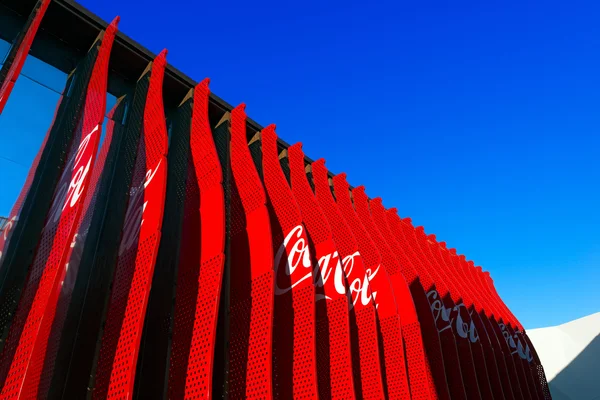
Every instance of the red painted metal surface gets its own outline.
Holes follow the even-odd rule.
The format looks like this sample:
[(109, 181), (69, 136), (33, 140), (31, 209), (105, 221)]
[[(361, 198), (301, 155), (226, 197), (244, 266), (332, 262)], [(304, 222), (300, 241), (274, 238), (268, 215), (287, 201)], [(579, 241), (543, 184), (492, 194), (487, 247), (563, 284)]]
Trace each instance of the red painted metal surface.
[(317, 374), (317, 352), (315, 292), (313, 274), (316, 264), (314, 260), (300, 210), (280, 165), (277, 144), (277, 138), (274, 125), (270, 125), (261, 132), (263, 178), (268, 200), (271, 219), (272, 247), (274, 254), (275, 284), (275, 293), (273, 339), (273, 372), (274, 398), (313, 397), (318, 395)]
[(66, 258), (68, 267), (61, 283), (54, 317), (47, 344), (38, 392), (38, 398), (47, 398), (51, 380), (54, 372), (57, 353), (68, 307), (71, 300), (76, 277), (79, 270), (83, 245), (88, 234), (95, 205), (100, 190), (99, 183), (103, 173), (104, 167), (110, 148), (117, 123), (113, 119), (116, 109), (122, 107), (120, 98), (108, 115), (108, 121), (105, 132), (105, 137), (92, 172), (83, 206), (82, 215), (73, 240), (68, 250), (68, 254)]
[[(440, 256), (443, 261), (445, 268), (446, 277), (452, 281), (453, 287), (451, 293), (456, 304), (460, 306), (468, 316), (468, 320), (473, 324), (473, 330), (476, 334), (481, 347), (481, 354), (477, 348), (478, 358), (482, 359), (486, 366), (492, 398), (505, 399), (504, 392), (500, 375), (499, 367), (493, 347), (486, 329), (481, 320), (479, 314), (473, 311), (473, 307), (472, 296), (468, 287), (464, 285), (463, 281), (460, 277), (460, 273), (456, 268), (455, 264), (457, 260), (448, 250), (444, 242), (440, 242), (438, 248), (432, 246), (432, 251), (438, 251)], [(463, 323), (467, 323), (465, 319), (461, 316)], [(478, 369), (478, 379), (480, 377)]]
[[(273, 253), (271, 243), (271, 233), (269, 215), (267, 210), (265, 192), (249, 152), (246, 136), (246, 116), (243, 103), (231, 112), (231, 163), (232, 173), (231, 218), (231, 258), (230, 262), (231, 278), (229, 364), (229, 396), (234, 399), (249, 398), (269, 398), (273, 397), (272, 372), (272, 344), (274, 288)], [(312, 388), (306, 388), (307, 394), (312, 393)]]
[(321, 159), (312, 164), (313, 180), (316, 198), (327, 219), (332, 231), (333, 239), (343, 264), (344, 274), (348, 283), (348, 296), (351, 301), (350, 318), (350, 326), (355, 393), (358, 398), (371, 399), (381, 399), (384, 395), (380, 361), (379, 341), (378, 337), (375, 304), (373, 300), (370, 285), (355, 238), (345, 221), (333, 197), (327, 171), (325, 167), (325, 161)]
[(13, 59), (9, 53), (9, 60), (10, 64), (3, 67), (8, 67), (4, 80), (0, 82), (0, 116), (9, 98), (11, 92), (19, 76), (28, 54), (40, 24), (51, 0), (39, 0), (33, 11), (34, 15), (30, 16), (32, 22), (25, 28), (27, 29), (23, 36), (18, 37), (18, 41), (12, 45), (17, 47), (11, 50), (11, 53), (16, 50)]
[(383, 269), (380, 255), (374, 243), (358, 217), (351, 200), (349, 186), (346, 180), (345, 174), (338, 174), (333, 179), (337, 203), (346, 221), (356, 237), (360, 253), (363, 259), (372, 291), (372, 295), (377, 308), (380, 340), (382, 344), (383, 352), (382, 366), (384, 365), (383, 373), (386, 393), (389, 397), (400, 398), (410, 396), (406, 372), (401, 323), (398, 308), (391, 281), (384, 267)]
[(480, 338), (481, 333), (478, 332), (476, 326), (463, 302), (453, 276), (450, 271), (440, 251), (440, 246), (437, 241), (435, 235), (427, 235), (427, 246), (430, 254), (438, 269), (438, 276), (445, 281), (449, 291), (448, 294), (454, 306), (450, 313), (450, 317), (455, 321), (455, 331), (459, 345), (471, 352), (476, 381), (481, 395), (485, 399), (489, 398), (493, 400), (494, 396), (492, 392), (489, 375)]
[(355, 208), (360, 219), (380, 253), (383, 267), (387, 273), (392, 284), (402, 327), (402, 333), (406, 355), (407, 373), (412, 399), (418, 399), (429, 398), (429, 381), (427, 377), (425, 355), (420, 326), (415, 307), (407, 282), (401, 272), (399, 263), (380, 230), (374, 222), (365, 191), (364, 186), (359, 186), (352, 191)]
[(175, 304), (173, 339), (169, 377), (169, 395), (173, 398), (211, 398), (214, 348), (224, 262), (225, 230), (225, 209), (222, 170), (219, 161), (208, 119), (209, 79), (205, 80), (195, 87), (190, 140), (191, 150), (188, 171), (182, 246)]
[(132, 394), (139, 346), (160, 235), (165, 198), (166, 176), (167, 133), (162, 101), (162, 88), (166, 57), (166, 50), (162, 51), (153, 62), (142, 127), (125, 219), (123, 227), (114, 281), (108, 306), (106, 321), (103, 331), (92, 398), (129, 398)]
[[(383, 205), (376, 198), (371, 203), (371, 209), (375, 220), (388, 241), (400, 264), (401, 270), (408, 283), (419, 319), (425, 348), (427, 367), (427, 378), (430, 384), (430, 398), (449, 399), (450, 397), (444, 366), (442, 348), (437, 327), (426, 292), (435, 286), (429, 275), (424, 270), (420, 261), (404, 236), (400, 219), (394, 208), (384, 212)], [(420, 276), (418, 271), (423, 272)], [(388, 230), (386, 235), (386, 225)]]
[(67, 258), (81, 216), (101, 134), (101, 125), (104, 118), (109, 57), (117, 27), (118, 17), (105, 32), (87, 90), (84, 109), (71, 144), (66, 164), (54, 195), (52, 206), (46, 218), (46, 224), (22, 295), (0, 361), (3, 370), (9, 368), (0, 395), (2, 399), (37, 397), (39, 384), (50, 331), (54, 317), (61, 283), (68, 267)]
[(349, 321), (349, 304), (341, 259), (334, 242), (330, 227), (317, 201), (307, 178), (301, 144), (297, 143), (288, 148), (288, 153), (290, 168), (291, 187), (301, 212), (304, 223), (308, 231), (309, 244), (313, 251), (315, 269), (316, 305), (316, 332), (318, 385), (320, 398), (349, 399), (355, 398), (353, 381)]

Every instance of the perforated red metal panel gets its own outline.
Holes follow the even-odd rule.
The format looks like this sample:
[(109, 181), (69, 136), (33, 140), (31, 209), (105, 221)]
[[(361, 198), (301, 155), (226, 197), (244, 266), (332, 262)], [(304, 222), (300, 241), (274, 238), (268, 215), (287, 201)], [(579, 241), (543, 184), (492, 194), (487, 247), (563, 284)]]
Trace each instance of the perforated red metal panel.
[(543, 399), (546, 397), (545, 382), (539, 378), (539, 370), (536, 365), (530, 346), (523, 336), (523, 332), (519, 329), (520, 323), (500, 298), (495, 289), (489, 273), (481, 271), (481, 267), (477, 267), (476, 271), (484, 291), (486, 291), (491, 300), (495, 305), (498, 314), (501, 314), (504, 321), (499, 321), (500, 328), (512, 352), (518, 372), (522, 368), (524, 376), (531, 398)]
[(363, 186), (359, 186), (352, 191), (355, 208), (360, 219), (378, 249), (382, 259), (382, 265), (387, 271), (394, 288), (394, 293), (399, 312), (406, 355), (406, 360), (411, 396), (416, 399), (429, 398), (429, 383), (427, 378), (424, 346), (421, 335), (421, 330), (413, 300), (407, 282), (402, 274), (400, 266), (394, 254), (373, 220), (367, 197)]
[(84, 201), (81, 219), (72, 242), (68, 249), (66, 274), (61, 283), (60, 292), (51, 329), (47, 343), (46, 353), (44, 359), (44, 364), (41, 376), (38, 393), (38, 398), (47, 398), (54, 369), (59, 344), (69, 303), (70, 303), (74, 284), (79, 269), (83, 244), (88, 233), (96, 201), (100, 188), (98, 184), (103, 173), (105, 163), (111, 144), (116, 123), (113, 119), (116, 109), (123, 107), (120, 98), (108, 115), (109, 120), (107, 126), (104, 140), (93, 169), (87, 193)]
[[(447, 264), (441, 253), (441, 248), (434, 234), (427, 236), (431, 256), (439, 268), (439, 276), (448, 284), (449, 294), (455, 306), (452, 315), (456, 322), (456, 329), (457, 339), (462, 343), (468, 343), (472, 356), (478, 386), (482, 397), (493, 399), (494, 395), (490, 382), (493, 378), (488, 370), (482, 345), (482, 341), (480, 338), (483, 332), (478, 332), (477, 328), (468, 311), (468, 309), (460, 295), (460, 291), (453, 272)], [(502, 399), (502, 392), (500, 392), (497, 397)]]
[[(524, 397), (519, 378), (518, 378), (516, 366), (509, 347), (503, 336), (499, 326), (491, 312), (485, 311), (489, 307), (486, 295), (474, 278), (472, 268), (467, 265), (463, 255), (459, 258), (463, 273), (462, 275), (476, 292), (475, 303), (477, 305), (479, 314), (491, 337), (496, 339), (492, 343), (503, 357), (507, 367), (506, 369), (513, 395), (515, 399), (523, 399)], [(504, 394), (508, 394), (507, 390)]]
[(222, 172), (208, 120), (209, 80), (207, 79), (195, 87), (190, 139), (191, 149), (186, 186), (184, 218), (175, 304), (173, 338), (169, 372), (169, 395), (173, 398), (210, 398), (212, 394), (212, 371), (217, 318), (224, 261), (225, 229), (225, 212), (224, 193), (222, 183)]
[(142, 132), (139, 143), (120, 246), (101, 344), (92, 398), (128, 398), (132, 396), (138, 351), (160, 235), (165, 198), (166, 174), (167, 133), (162, 100), (162, 88), (166, 58), (166, 50), (162, 51), (153, 62), (143, 121)]
[(38, 398), (38, 388), (43, 367), (48, 338), (55, 312), (60, 286), (67, 267), (67, 256), (79, 222), (97, 151), (105, 109), (109, 57), (118, 21), (118, 17), (109, 27), (103, 39), (87, 90), (84, 110), (76, 129), (69, 151), (67, 161), (58, 184), (35, 257), (5, 346), (0, 361), (3, 369), (9, 368), (0, 398)]
[(431, 252), (429, 241), (424, 231), (423, 227), (416, 227), (415, 232), (416, 242), (420, 248), (425, 260), (428, 261), (430, 268), (430, 274), (436, 283), (438, 290), (438, 305), (440, 314), (442, 318), (448, 318), (452, 328), (457, 347), (460, 367), (466, 393), (468, 398), (481, 398), (481, 394), (479, 389), (475, 367), (468, 337), (463, 337), (460, 331), (461, 327), (457, 318), (453, 318), (452, 314), (457, 309), (455, 304), (450, 295), (449, 281), (442, 276), (442, 268)]
[(314, 251), (315, 266), (317, 313), (316, 317), (318, 372), (320, 398), (351, 399), (355, 398), (353, 381), (349, 321), (349, 305), (341, 260), (334, 243), (330, 227), (316, 199), (307, 179), (304, 162), (304, 155), (300, 142), (288, 148), (291, 184), (292, 190), (301, 212), (304, 223), (308, 230), (309, 242)]
[(426, 290), (427, 299), (430, 305), (430, 309), (433, 315), (439, 335), (448, 387), (452, 398), (466, 398), (466, 396), (455, 338), (448, 314), (445, 309), (441, 299), (440, 292), (448, 291), (443, 282), (439, 282), (432, 277), (435, 271), (421, 249), (417, 241), (414, 228), (409, 218), (406, 218), (398, 223), (401, 228), (397, 231), (403, 233), (403, 239), (400, 243), (405, 243), (405, 251), (409, 250), (413, 261), (413, 265), (416, 269), (423, 286)]
[(0, 82), (0, 116), (4, 107), (17, 80), (41, 22), (44, 15), (50, 3), (50, 0), (40, 0), (33, 9), (33, 18), (20, 42), (15, 43), (17, 48), (13, 58), (11, 53), (4, 68), (8, 67), (4, 80)]
[(354, 236), (346, 223), (333, 198), (324, 159), (320, 159), (312, 164), (313, 181), (315, 188), (315, 196), (331, 228), (334, 242), (342, 260), (349, 291), (348, 296), (351, 301), (350, 320), (350, 325), (355, 393), (358, 398), (371, 399), (378, 399), (384, 396), (381, 372), (378, 337), (374, 304), (371, 297), (371, 290), (364, 266)]
[(380, 202), (375, 199), (371, 201), (371, 211), (374, 219), (380, 228), (394, 252), (398, 255), (401, 269), (408, 282), (417, 313), (418, 313), (428, 366), (426, 372), (430, 387), (430, 398), (450, 399), (446, 377), (440, 340), (434, 317), (423, 285), (423, 281), (427, 283), (429, 288), (433, 287), (433, 283), (427, 273), (422, 277), (417, 274), (417, 270), (422, 271), (423, 267), (404, 238), (400, 221), (395, 209), (391, 209), (386, 212)]
[[(274, 286), (273, 257), (269, 216), (266, 206), (266, 196), (249, 151), (246, 136), (246, 116), (243, 103), (231, 112), (231, 164), (233, 176), (231, 202), (231, 263), (230, 339), (229, 352), (229, 397), (234, 399), (245, 398), (272, 398), (272, 341)], [(312, 289), (300, 294), (310, 298)]]
[[(481, 354), (477, 348), (473, 349), (478, 352), (477, 355), (486, 365), (487, 372), (491, 393), (487, 395), (500, 399), (504, 398), (504, 390), (500, 378), (495, 354), (486, 329), (483, 325), (479, 316), (473, 309), (472, 298), (469, 289), (465, 287), (461, 274), (455, 267), (456, 260), (451, 257), (451, 253), (447, 250), (444, 242), (440, 242), (437, 249), (446, 269), (446, 277), (452, 280), (454, 289), (456, 294), (452, 294), (455, 303), (461, 307), (461, 312), (464, 304), (464, 310), (474, 327), (474, 329), (469, 328), (468, 332), (474, 332), (481, 343)], [(467, 323), (464, 319), (462, 323)], [(478, 378), (480, 377), (478, 368)], [(480, 388), (482, 388), (481, 381), (480, 382)], [(476, 353), (474, 351), (474, 358)], [(431, 250), (436, 251), (436, 249)]]
[(377, 307), (381, 342), (383, 346), (385, 387), (388, 396), (396, 398), (402, 396), (410, 396), (406, 371), (400, 318), (392, 285), (386, 271), (381, 264), (381, 259), (378, 251), (357, 215), (350, 197), (349, 187), (344, 174), (338, 174), (333, 179), (337, 204), (356, 238), (360, 253), (364, 260), (372, 291), (372, 295)]
[(275, 125), (270, 125), (261, 132), (263, 181), (269, 201), (275, 274), (275, 301), (273, 353), (273, 373), (274, 397), (283, 399), (298, 396), (302, 393), (317, 397), (317, 373), (316, 330), (315, 324), (316, 314), (313, 275), (314, 264), (306, 232), (299, 209), (279, 163)]

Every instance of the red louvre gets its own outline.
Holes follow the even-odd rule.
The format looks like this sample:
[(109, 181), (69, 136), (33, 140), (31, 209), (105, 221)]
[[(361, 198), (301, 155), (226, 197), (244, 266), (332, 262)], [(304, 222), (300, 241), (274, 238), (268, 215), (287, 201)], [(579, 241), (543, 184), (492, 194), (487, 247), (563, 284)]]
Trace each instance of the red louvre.
[(528, 369), (524, 369), (518, 353), (516, 344), (512, 338), (514, 334), (509, 326), (505, 325), (503, 321), (503, 310), (500, 308), (496, 299), (486, 293), (486, 289), (478, 273), (472, 265), (469, 265), (468, 269), (473, 273), (476, 282), (479, 286), (481, 290), (481, 293), (485, 295), (492, 311), (492, 321), (494, 324), (494, 316), (497, 316), (495, 321), (496, 325), (497, 335), (503, 337), (509, 349), (508, 351), (514, 360), (515, 370), (522, 394), (526, 398), (536, 398), (535, 389), (530, 384), (530, 374)]
[(327, 219), (332, 230), (333, 239), (342, 260), (344, 268), (344, 273), (348, 282), (349, 294), (352, 301), (350, 315), (350, 325), (352, 341), (352, 363), (354, 374), (354, 382), (357, 398), (372, 399), (379, 399), (384, 397), (380, 363), (379, 347), (376, 320), (376, 312), (367, 275), (354, 236), (346, 223), (333, 198), (324, 159), (320, 159), (312, 164), (313, 179), (316, 198)]
[(373, 242), (356, 214), (350, 197), (349, 186), (345, 178), (345, 174), (339, 174), (333, 178), (337, 204), (357, 240), (359, 251), (363, 259), (372, 291), (372, 296), (377, 307), (379, 327), (383, 350), (384, 380), (388, 396), (395, 397), (402, 396), (410, 397), (406, 372), (400, 318), (397, 307), (392, 286), (386, 271), (381, 266), (381, 258)]
[(476, 288), (478, 296), (475, 298), (475, 302), (483, 306), (479, 312), (483, 322), (489, 327), (488, 332), (491, 332), (491, 335), (496, 337), (501, 349), (507, 365), (507, 370), (515, 399), (523, 399), (527, 389), (521, 387), (520, 379), (517, 373), (517, 369), (509, 347), (504, 338), (500, 328), (495, 318), (488, 309), (491, 307), (488, 303), (486, 295), (476, 283), (472, 273), (472, 268), (466, 265), (464, 258), (461, 255), (460, 260), (463, 265), (462, 274), (472, 287)]
[(363, 186), (359, 186), (352, 191), (354, 199), (354, 206), (361, 221), (378, 249), (381, 256), (382, 264), (388, 274), (393, 287), (402, 327), (402, 334), (405, 346), (409, 383), (412, 399), (429, 399), (429, 381), (427, 377), (425, 355), (421, 333), (421, 329), (410, 291), (405, 279), (400, 270), (399, 264), (383, 236), (373, 221), (366, 194)]
[(317, 310), (316, 318), (318, 370), (320, 398), (350, 399), (354, 398), (351, 355), (350, 351), (349, 306), (343, 270), (339, 254), (335, 246), (329, 225), (317, 202), (307, 179), (304, 162), (304, 154), (299, 142), (288, 149), (292, 190), (301, 211), (303, 220), (307, 228), (310, 246), (314, 251), (314, 258), (317, 262), (315, 271), (316, 301)]
[(538, 393), (542, 398), (546, 399), (551, 398), (544, 370), (536, 351), (528, 336), (520, 323), (508, 308), (499, 296), (493, 284), (493, 282), (487, 271), (484, 274), (485, 281), (492, 295), (496, 297), (509, 314), (513, 325), (515, 334), (523, 343), (526, 347), (524, 351), (526, 358), (530, 364), (530, 369), (531, 369)]
[[(511, 349), (516, 349), (513, 353), (516, 365), (518, 370), (520, 369), (518, 364), (520, 364), (529, 390), (530, 396), (533, 398), (544, 399), (544, 391), (537, 374), (537, 368), (532, 368), (531, 362), (534, 360), (529, 346), (519, 331), (515, 331), (509, 322), (505, 324), (501, 323), (500, 327), (505, 338)], [(505, 321), (512, 321), (515, 326), (519, 323), (514, 316), (498, 296), (496, 292), (490, 288), (494, 286), (488, 282), (492, 280), (487, 273), (483, 273), (480, 267), (477, 267), (484, 290), (488, 290), (490, 296), (496, 303), (498, 308), (502, 308), (506, 316)]]
[(397, 256), (402, 272), (408, 283), (420, 322), (428, 365), (427, 376), (430, 383), (431, 398), (449, 399), (450, 397), (443, 360), (443, 356), (439, 334), (426, 293), (425, 284), (428, 289), (434, 286), (428, 274), (418, 275), (417, 271), (423, 271), (423, 267), (404, 238), (400, 221), (395, 209), (385, 210), (379, 199), (373, 199), (370, 203), (372, 215), (384, 235), (388, 240), (390, 246)]
[(109, 120), (106, 129), (106, 134), (92, 172), (87, 193), (83, 206), (82, 217), (76, 230), (76, 234), (69, 248), (66, 260), (68, 265), (64, 278), (61, 283), (60, 292), (48, 341), (38, 393), (39, 398), (47, 398), (51, 379), (54, 373), (56, 357), (69, 303), (72, 299), (73, 289), (80, 265), (82, 248), (88, 233), (97, 198), (100, 190), (99, 184), (113, 138), (113, 134), (117, 135), (118, 123), (112, 119), (117, 118), (116, 114), (120, 115), (124, 106), (121, 97), (108, 115)]
[(231, 217), (231, 259), (230, 263), (231, 275), (230, 323), (231, 329), (229, 351), (229, 396), (234, 399), (249, 398), (272, 398), (272, 337), (274, 286), (273, 257), (271, 242), (271, 231), (264, 190), (249, 151), (246, 136), (246, 116), (243, 103), (231, 112), (231, 164), (232, 172)]
[(166, 58), (166, 50), (162, 51), (153, 62), (141, 133), (122, 233), (114, 276), (114, 281), (108, 306), (107, 317), (102, 336), (93, 398), (120, 398), (132, 396), (138, 352), (160, 236), (164, 207), (166, 180), (166, 157), (168, 142), (162, 99), (162, 88)]
[[(478, 313), (473, 311), (471, 296), (468, 288), (464, 286), (460, 272), (455, 269), (455, 262), (446, 248), (444, 242), (440, 242), (437, 250), (443, 260), (446, 270), (446, 277), (452, 280), (455, 293), (451, 292), (454, 302), (462, 309), (464, 304), (464, 310), (468, 315), (472, 322), (480, 342), (483, 360), (485, 362), (488, 374), (490, 386), (493, 393), (492, 397), (501, 399), (505, 398), (499, 371), (498, 364), (487, 330), (483, 324)], [(501, 372), (506, 375), (506, 370)], [(433, 247), (432, 251), (437, 251)]]
[(316, 397), (320, 388), (317, 384), (317, 372), (315, 338), (315, 295), (313, 271), (314, 267), (308, 244), (308, 239), (299, 209), (279, 162), (275, 126), (271, 125), (262, 131), (262, 167), (264, 184), (269, 201), (271, 220), (272, 243), (274, 255), (275, 283), (275, 294), (273, 336), (273, 368), (274, 398)]
[[(454, 333), (454, 337), (456, 341), (461, 371), (465, 388), (468, 398), (481, 398), (481, 394), (478, 385), (474, 363), (468, 338), (463, 338), (459, 331), (458, 320), (450, 317), (456, 306), (450, 296), (448, 283), (441, 275), (441, 267), (431, 253), (430, 246), (422, 226), (415, 229), (416, 240), (425, 258), (429, 263), (430, 268), (429, 271), (439, 289), (437, 301), (438, 310), (441, 318), (447, 318), (451, 324)], [(432, 298), (435, 295), (431, 294)]]
[(456, 326), (455, 334), (458, 340), (459, 346), (464, 346), (465, 350), (468, 348), (472, 355), (472, 361), (475, 368), (475, 374), (481, 395), (485, 398), (494, 398), (490, 384), (490, 380), (480, 338), (481, 333), (477, 331), (475, 324), (461, 298), (453, 276), (445, 262), (440, 252), (440, 247), (436, 239), (435, 235), (427, 235), (427, 246), (432, 259), (438, 268), (439, 277), (445, 281), (449, 290), (448, 294), (455, 306), (451, 312), (451, 317), (456, 321), (455, 328)]
[[(191, 154), (187, 186), (197, 187), (196, 201), (189, 202), (195, 207), (199, 201), (200, 207), (193, 210), (185, 210), (184, 230), (182, 247), (195, 249), (190, 257), (188, 252), (182, 251), (180, 262), (174, 315), (173, 348), (169, 373), (169, 393), (174, 398), (183, 397), (188, 398), (211, 397), (214, 348), (224, 261), (225, 231), (225, 208), (222, 171), (212, 136), (208, 118), (209, 80), (205, 79), (194, 89), (194, 97), (190, 138)], [(185, 230), (187, 220), (198, 221), (200, 225), (191, 230)], [(183, 326), (191, 328), (189, 333)], [(199, 257), (196, 255), (199, 244)]]
[(24, 36), (19, 37), (10, 52), (6, 63), (3, 65), (0, 83), (0, 116), (4, 107), (17, 80), (28, 54), (42, 19), (50, 3), (50, 0), (40, 0), (37, 3), (30, 17), (30, 23), (27, 27)]
[[(420, 279), (423, 284), (438, 331), (443, 355), (443, 359), (448, 387), (452, 398), (465, 399), (466, 395), (459, 360), (458, 352), (456, 346), (456, 342), (450, 321), (446, 314), (441, 312), (444, 308), (441, 302), (439, 292), (444, 290), (443, 282), (439, 282), (432, 277), (435, 272), (421, 250), (416, 240), (414, 229), (408, 217), (398, 223), (401, 229), (397, 229), (397, 234), (402, 235), (401, 243), (406, 243), (405, 247), (405, 251), (409, 251)], [(393, 218), (399, 218), (397, 215)]]
[(68, 159), (57, 187), (36, 254), (4, 349), (1, 360), (3, 369), (9, 368), (0, 398), (28, 398), (37, 397), (40, 378), (43, 367), (47, 344), (60, 290), (60, 286), (66, 271), (68, 254), (79, 223), (97, 151), (105, 110), (108, 63), (118, 21), (118, 16), (103, 35), (102, 42), (92, 73), (86, 94), (84, 111), (78, 123), (68, 155)]

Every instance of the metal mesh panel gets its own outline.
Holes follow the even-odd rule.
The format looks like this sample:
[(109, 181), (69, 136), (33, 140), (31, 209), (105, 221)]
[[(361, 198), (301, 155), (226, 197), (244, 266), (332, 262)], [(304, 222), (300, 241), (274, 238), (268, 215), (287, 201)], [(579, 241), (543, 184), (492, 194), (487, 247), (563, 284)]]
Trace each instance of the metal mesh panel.
[[(141, 399), (162, 395), (167, 396), (167, 377), (170, 372), (178, 370), (172, 366), (170, 358), (171, 350), (171, 337), (173, 329), (173, 311), (179, 263), (186, 236), (182, 228), (186, 222), (192, 221), (191, 216), (184, 216), (185, 202), (193, 202), (189, 208), (197, 216), (199, 209), (196, 178), (187, 175), (194, 172), (189, 155), (190, 151), (190, 137), (193, 103), (191, 90), (188, 95), (172, 116), (173, 120), (171, 139), (169, 149), (164, 218), (161, 236), (148, 304), (140, 348), (134, 387), (134, 398)], [(193, 249), (197, 250), (198, 231), (188, 234), (189, 240), (196, 240)], [(186, 181), (189, 187), (192, 181), (196, 196), (186, 193)], [(193, 324), (193, 315), (190, 315), (189, 324)], [(183, 371), (185, 380), (185, 365)], [(190, 286), (195, 283), (190, 281)], [(184, 387), (184, 382), (179, 386)]]
[(93, 166), (101, 131), (100, 125), (104, 117), (109, 54), (116, 29), (116, 21), (109, 29), (104, 36), (86, 93), (85, 108), (77, 127), (68, 155), (67, 162), (55, 193), (54, 198), (28, 278), (2, 356), (2, 369), (10, 368), (1, 396), (8, 398), (18, 397), (21, 390), (28, 397), (36, 397), (48, 339), (61, 283), (64, 278), (66, 258), (79, 220)]
[[(410, 332), (411, 338), (407, 337), (410, 333), (402, 331), (403, 340), (410, 340), (404, 343), (406, 353), (407, 371), (412, 398), (429, 398), (429, 391), (427, 377), (424, 345), (421, 337), (420, 328), (414, 303), (409, 288), (401, 271), (401, 267), (383, 235), (375, 223), (369, 205), (368, 200), (363, 187), (358, 187), (353, 190), (355, 208), (359, 216), (382, 255), (382, 264), (387, 270), (394, 288), (394, 292), (399, 311), (402, 327), (411, 326)], [(410, 270), (413, 268), (404, 268)], [(417, 336), (414, 335), (416, 330)]]
[(349, 297), (352, 302), (349, 316), (352, 351), (352, 362), (354, 377), (355, 394), (358, 398), (373, 399), (383, 397), (383, 390), (379, 357), (379, 352), (376, 319), (374, 304), (371, 298), (371, 292), (368, 280), (354, 236), (348, 227), (334, 201), (328, 180), (328, 174), (322, 159), (312, 163), (313, 181), (317, 200), (326, 217), (332, 230), (333, 239), (344, 263), (344, 273), (349, 285)]
[(353, 398), (354, 394), (352, 379), (352, 367), (350, 353), (350, 335), (348, 317), (348, 298), (345, 294), (346, 291), (341, 262), (333, 241), (330, 228), (315, 198), (306, 176), (304, 162), (304, 156), (299, 143), (291, 146), (288, 150), (292, 191), (301, 211), (304, 224), (307, 228), (310, 243), (314, 251), (314, 263), (320, 267), (320, 274), (316, 276), (317, 310), (316, 326), (317, 334), (317, 364), (319, 394), (321, 398)]
[[(489, 373), (488, 373), (480, 338), (481, 333), (478, 332), (468, 312), (467, 308), (463, 303), (460, 294), (459, 285), (456, 283), (454, 275), (442, 256), (441, 251), (441, 247), (437, 241), (435, 235), (427, 235), (427, 241), (428, 253), (431, 257), (436, 265), (439, 276), (448, 286), (449, 290), (448, 294), (454, 304), (451, 312), (456, 328), (455, 333), (459, 346), (466, 350), (460, 353), (461, 357), (461, 365), (465, 363), (471, 364), (475, 379), (469, 384), (474, 386), (476, 380), (480, 395), (484, 398), (494, 398), (491, 388)], [(462, 368), (465, 373), (468, 371), (465, 367)], [(466, 356), (470, 351), (471, 357)]]
[(83, 216), (77, 229), (77, 233), (69, 249), (70, 251), (66, 259), (68, 266), (64, 279), (61, 283), (60, 292), (56, 307), (51, 329), (48, 336), (47, 347), (39, 386), (38, 395), (41, 399), (47, 397), (55, 367), (56, 358), (69, 303), (72, 297), (74, 283), (79, 271), (82, 247), (85, 241), (95, 209), (97, 197), (102, 188), (99, 183), (104, 171), (105, 164), (109, 165), (112, 159), (109, 155), (109, 150), (114, 136), (119, 137), (121, 127), (120, 123), (125, 107), (123, 102), (120, 98), (109, 114), (109, 121), (106, 128), (106, 133), (103, 143), (93, 170), (83, 208)]
[(272, 387), (271, 372), (274, 281), (270, 226), (264, 190), (248, 149), (246, 138), (246, 117), (243, 104), (233, 110), (231, 116), (231, 165), (233, 179), (231, 197), (231, 259), (230, 263), (231, 275), (229, 372), (229, 398), (244, 398), (256, 393), (262, 393), (267, 397), (271, 396)]
[(119, 398), (132, 396), (137, 358), (149, 292), (151, 286), (159, 239), (165, 200), (167, 136), (162, 100), (162, 89), (166, 51), (162, 51), (153, 63), (144, 116), (143, 129), (131, 185), (127, 211), (124, 224), (112, 291), (108, 306), (106, 323), (102, 337), (93, 395), (94, 398)]
[(185, 244), (182, 253), (176, 301), (174, 334), (169, 387), (171, 397), (201, 398), (211, 394), (213, 358), (217, 319), (218, 304), (221, 286), (224, 256), (225, 215), (221, 169), (208, 122), (208, 81), (204, 81), (195, 90), (191, 145), (192, 164), (188, 170), (183, 240)]
[[(420, 334), (424, 349), (423, 357), (424, 361), (423, 373), (428, 385), (423, 387), (427, 390), (430, 398), (437, 398), (448, 399), (449, 397), (438, 334), (430, 307), (420, 280), (413, 266), (418, 260), (409, 258), (405, 250), (406, 246), (399, 245), (398, 241), (405, 242), (397, 224), (400, 220), (396, 217), (395, 221), (388, 221), (388, 216), (379, 199), (373, 199), (370, 203), (371, 214), (375, 223), (398, 259), (402, 273), (407, 278), (411, 295), (420, 324), (418, 331), (407, 325), (408, 330), (407, 335), (416, 333)], [(409, 377), (413, 387), (413, 381), (423, 379), (418, 377)], [(413, 339), (406, 336), (406, 340)], [(418, 358), (419, 350), (415, 354)], [(420, 392), (422, 396), (426, 392)], [(407, 347), (407, 357), (409, 356)]]
[[(48, 136), (48, 143), (45, 147), (29, 191), (23, 204), (19, 223), (13, 227), (11, 240), (5, 248), (0, 273), (0, 329), (2, 329), (2, 340), (0, 340), (0, 350), (4, 347), (11, 324), (27, 281), (28, 272), (44, 229), (46, 218), (52, 204), (55, 189), (67, 161), (67, 154), (78, 126), (94, 64), (99, 52), (100, 40), (97, 40), (77, 69), (77, 74), (73, 80), (73, 89), (69, 98), (62, 100), (56, 119), (58, 123), (54, 123)], [(4, 381), (8, 369), (2, 368), (0, 382)], [(5, 355), (3, 360), (10, 360), (13, 355)]]
[[(251, 145), (255, 150), (255, 161), (261, 170), (267, 195), (271, 218), (272, 245), (275, 258), (275, 294), (273, 336), (273, 373), (274, 397), (283, 399), (304, 394), (315, 396), (317, 392), (317, 387), (315, 307), (313, 280), (313, 260), (307, 263), (308, 241), (302, 222), (301, 214), (278, 160), (277, 138), (273, 125), (262, 130), (262, 149), (258, 149), (258, 141)], [(289, 265), (298, 265), (292, 273)]]

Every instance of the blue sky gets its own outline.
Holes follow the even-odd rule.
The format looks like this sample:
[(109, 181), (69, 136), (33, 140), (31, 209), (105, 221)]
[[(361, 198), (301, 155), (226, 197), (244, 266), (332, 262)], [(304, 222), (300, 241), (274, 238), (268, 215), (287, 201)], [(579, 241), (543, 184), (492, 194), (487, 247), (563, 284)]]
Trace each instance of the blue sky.
[[(279, 135), (289, 142), (303, 141), (305, 152), (313, 158), (325, 157), (332, 172), (347, 172), (351, 185), (364, 184), (370, 197), (381, 196), (386, 207), (393, 207), (490, 271), (503, 298), (527, 328), (552, 325), (600, 311), (597, 290), (600, 279), (600, 215), (596, 209), (600, 201), (598, 154), (600, 146), (600, 25), (596, 22), (600, 6), (591, 2), (434, 2), (336, 2), (310, 1), (292, 3), (271, 1), (237, 2), (155, 1), (83, 0), (82, 4), (109, 22), (117, 14), (121, 16), (120, 29), (154, 52), (169, 48), (168, 61), (197, 81), (209, 75), (212, 90), (230, 103), (246, 102), (248, 114), (262, 124), (277, 123)], [(14, 138), (1, 138), (0, 156), (31, 160), (37, 148)], [(25, 179), (26, 168), (0, 161), (2, 170), (6, 168)], [(14, 199), (5, 194), (0, 201), (0, 214), (7, 214)], [(18, 193), (17, 177), (8, 181), (7, 192)]]

